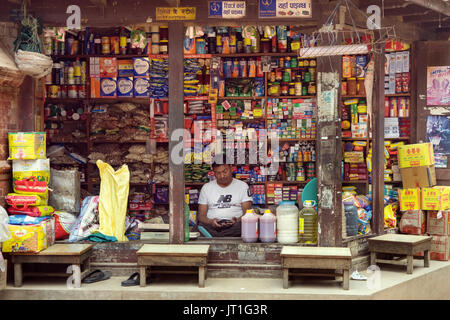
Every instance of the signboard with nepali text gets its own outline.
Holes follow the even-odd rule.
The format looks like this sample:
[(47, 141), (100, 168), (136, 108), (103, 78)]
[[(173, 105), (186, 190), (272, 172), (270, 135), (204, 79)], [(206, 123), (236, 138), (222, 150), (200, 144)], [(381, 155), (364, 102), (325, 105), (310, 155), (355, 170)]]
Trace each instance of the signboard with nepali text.
[(209, 1), (209, 5), (208, 16), (210, 18), (219, 18), (230, 19), (241, 18), (245, 17), (246, 13), (246, 5), (245, 1)]
[(195, 20), (196, 18), (196, 8), (194, 7), (157, 7), (156, 10), (156, 20)]
[(312, 18), (311, 0), (259, 0), (259, 17), (262, 18)]

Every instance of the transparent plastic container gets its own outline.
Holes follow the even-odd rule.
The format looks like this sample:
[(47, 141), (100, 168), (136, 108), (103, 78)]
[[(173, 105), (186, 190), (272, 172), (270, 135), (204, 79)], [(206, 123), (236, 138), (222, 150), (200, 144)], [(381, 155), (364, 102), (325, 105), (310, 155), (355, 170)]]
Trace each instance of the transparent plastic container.
[(276, 216), (269, 210), (265, 210), (265, 211), (263, 216), (259, 218), (260, 230), (260, 238), (261, 242), (269, 243), (271, 242), (275, 242), (277, 238)]
[(259, 219), (258, 215), (254, 213), (252, 209), (248, 209), (243, 217), (242, 216), (241, 223), (241, 237), (244, 242), (257, 242), (258, 238), (258, 231)]
[(294, 201), (282, 201), (276, 210), (277, 220), (277, 239), (279, 243), (297, 243), (299, 234), (298, 233), (298, 209)]
[(303, 203), (303, 208), (299, 214), (299, 242), (305, 244), (317, 244), (318, 232), (318, 227), (317, 214), (315, 208), (315, 201), (309, 200), (305, 200)]

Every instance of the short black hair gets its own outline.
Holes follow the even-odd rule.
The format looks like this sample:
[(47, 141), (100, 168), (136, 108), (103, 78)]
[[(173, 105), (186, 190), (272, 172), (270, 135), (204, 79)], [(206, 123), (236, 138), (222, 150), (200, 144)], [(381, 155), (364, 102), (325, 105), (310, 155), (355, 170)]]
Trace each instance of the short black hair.
[(211, 165), (213, 171), (216, 167), (217, 168), (224, 165), (230, 166), (230, 164), (224, 163), (219, 163), (213, 162)]

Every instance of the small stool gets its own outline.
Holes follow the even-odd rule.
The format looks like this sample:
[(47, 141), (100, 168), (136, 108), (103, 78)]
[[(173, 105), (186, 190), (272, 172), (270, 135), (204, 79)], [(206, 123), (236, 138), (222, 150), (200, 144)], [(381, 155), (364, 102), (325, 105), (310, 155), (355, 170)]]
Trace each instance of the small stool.
[[(21, 287), (23, 282), (24, 275), (55, 276), (62, 276), (65, 274), (45, 273), (31, 273), (23, 274), (22, 269), (22, 263), (38, 263), (61, 264), (70, 264), (72, 268), (75, 289), (81, 287), (81, 280), (89, 271), (90, 266), (89, 261), (92, 252), (93, 244), (56, 244), (38, 253), (25, 253), (19, 252), (11, 253), (11, 257), (14, 268), (14, 287)], [(81, 267), (84, 263), (85, 267), (85, 270), (81, 271)]]
[(407, 274), (413, 274), (413, 256), (419, 252), (424, 251), (424, 267), (429, 267), (430, 254), (429, 251), (431, 247), (431, 236), (408, 235), (404, 234), (385, 234), (383, 235), (368, 239), (370, 255), (370, 264), (375, 266), (377, 262), (392, 264), (397, 264), (398, 260), (387, 260), (377, 259), (377, 253), (390, 254), (396, 256), (406, 256), (407, 260)]
[(209, 245), (186, 245), (166, 244), (162, 245), (152, 244), (144, 244), (137, 252), (138, 265), (140, 269), (140, 287), (146, 287), (147, 266), (198, 266), (198, 286), (202, 288), (205, 286), (206, 270), (207, 257), (209, 249)]
[[(325, 269), (330, 270), (343, 269), (343, 290), (349, 290), (349, 273), (351, 266), (351, 253), (349, 248), (335, 247), (308, 247), (284, 246), (282, 249), (281, 254), (283, 273), (283, 288), (288, 289), (289, 273), (289, 269), (299, 268), (308, 269)], [(321, 276), (324, 274), (303, 274), (310, 276)], [(335, 273), (334, 276), (341, 276)]]

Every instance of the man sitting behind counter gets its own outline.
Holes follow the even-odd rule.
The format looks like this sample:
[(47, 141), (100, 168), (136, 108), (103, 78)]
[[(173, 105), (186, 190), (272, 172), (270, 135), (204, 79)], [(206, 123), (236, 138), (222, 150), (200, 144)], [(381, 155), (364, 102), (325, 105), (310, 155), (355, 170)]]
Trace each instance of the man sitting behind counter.
[(253, 199), (248, 185), (244, 182), (234, 178), (232, 174), (232, 166), (228, 164), (218, 164), (214, 163), (212, 167), (216, 179), (204, 185), (201, 190), (198, 202), (198, 217), (199, 225), (204, 227), (213, 237), (241, 237), (241, 218), (247, 209), (251, 209)]

